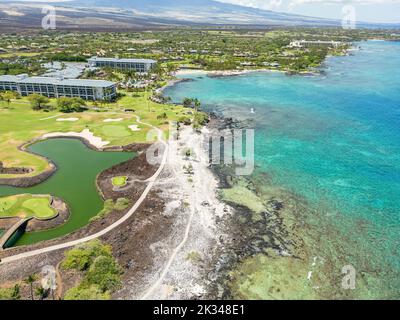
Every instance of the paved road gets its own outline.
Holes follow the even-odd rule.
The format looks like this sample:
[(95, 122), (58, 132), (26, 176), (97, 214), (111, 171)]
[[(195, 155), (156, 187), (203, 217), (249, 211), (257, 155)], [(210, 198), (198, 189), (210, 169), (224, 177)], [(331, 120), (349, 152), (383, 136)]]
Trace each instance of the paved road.
[(162, 138), (163, 132), (159, 129), (149, 124), (140, 121), (140, 117), (137, 117), (137, 122), (144, 125), (148, 126), (152, 128), (158, 132), (158, 139), (165, 147), (165, 148), (161, 164), (155, 174), (149, 179), (148, 178), (149, 183), (144, 191), (140, 197), (136, 202), (132, 208), (120, 219), (106, 228), (102, 230), (95, 234), (79, 239), (55, 245), (40, 249), (30, 251), (4, 258), (0, 261), (0, 265), (12, 262), (42, 254), (51, 252), (67, 248), (93, 240), (98, 238), (104, 235), (118, 227), (129, 219), (133, 215), (143, 202), (153, 187), (156, 181), (160, 174), (163, 170), (167, 161), (168, 151), (168, 145)]

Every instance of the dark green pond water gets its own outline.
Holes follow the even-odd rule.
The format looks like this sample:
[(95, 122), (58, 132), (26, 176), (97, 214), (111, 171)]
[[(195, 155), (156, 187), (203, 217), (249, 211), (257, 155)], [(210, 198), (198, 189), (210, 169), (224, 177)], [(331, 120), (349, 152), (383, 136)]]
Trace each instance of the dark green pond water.
[(112, 166), (126, 161), (134, 157), (136, 153), (124, 152), (102, 152), (94, 151), (86, 147), (81, 141), (75, 139), (61, 138), (43, 141), (30, 146), (29, 150), (53, 160), (56, 164), (58, 168), (57, 172), (50, 178), (44, 182), (36, 186), (28, 188), (19, 188), (0, 186), (0, 196), (6, 196), (25, 193), (36, 194), (50, 194), (62, 199), (69, 205), (71, 212), (71, 216), (67, 223), (59, 227), (46, 231), (28, 233), (24, 233), (14, 241), (14, 245), (21, 245), (30, 244), (59, 237), (72, 232), (86, 225), (92, 217), (96, 215), (103, 207), (103, 201), (96, 188), (96, 178), (99, 173)]

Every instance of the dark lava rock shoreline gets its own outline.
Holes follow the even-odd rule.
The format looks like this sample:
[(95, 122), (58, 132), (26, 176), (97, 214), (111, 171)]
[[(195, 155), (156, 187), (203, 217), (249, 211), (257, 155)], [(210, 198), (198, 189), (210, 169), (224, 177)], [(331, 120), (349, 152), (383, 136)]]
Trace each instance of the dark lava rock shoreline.
[[(208, 285), (206, 299), (235, 299), (228, 284), (230, 277), (230, 273), (239, 263), (245, 259), (261, 253), (265, 254), (269, 250), (276, 252), (290, 252), (293, 245), (293, 241), (291, 236), (284, 226), (283, 220), (280, 216), (281, 212), (285, 207), (284, 203), (276, 199), (268, 199), (265, 204), (267, 210), (259, 214), (257, 219), (254, 219), (254, 213), (247, 207), (220, 199), (233, 208), (233, 215), (227, 214), (216, 221), (221, 234), (226, 235), (220, 237), (218, 245), (213, 255), (213, 258), (205, 269), (204, 276)], [(218, 180), (220, 189), (227, 189), (232, 187), (237, 179), (234, 175), (234, 170), (233, 166), (221, 165), (212, 165), (211, 169)], [(246, 123), (241, 122), (232, 118), (224, 118), (215, 114), (210, 113), (209, 129), (226, 130), (246, 127)], [(248, 189), (254, 192), (255, 188), (251, 177), (239, 178), (246, 181)]]

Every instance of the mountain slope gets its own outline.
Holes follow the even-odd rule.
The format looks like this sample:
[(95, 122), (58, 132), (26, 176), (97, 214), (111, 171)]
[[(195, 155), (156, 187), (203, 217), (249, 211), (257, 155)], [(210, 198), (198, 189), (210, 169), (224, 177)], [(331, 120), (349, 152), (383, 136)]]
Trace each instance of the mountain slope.
[[(0, 0), (0, 30), (5, 31), (19, 29), (41, 28), (41, 22), (44, 15), (42, 9), (44, 5), (51, 5), (56, 7), (58, 29), (90, 30), (97, 31), (115, 31), (122, 30), (166, 28), (176, 26), (259, 26), (263, 27), (278, 26), (340, 26), (340, 21), (277, 12), (224, 3), (213, 0), (76, 0), (59, 2), (31, 1), (22, 0), (13, 2), (6, 0)], [(358, 23), (358, 27), (390, 27), (380, 24), (366, 24)]]
[(142, 0), (138, 1), (132, 0), (91, 0), (87, 1), (81, 0), (76, 0), (67, 4), (73, 6), (99, 8), (117, 8), (131, 11), (138, 15), (145, 15), (151, 17), (155, 17), (195, 23), (220, 24), (262, 25), (339, 25), (339, 21), (317, 18), (312, 18), (298, 15), (294, 15), (258, 9), (224, 3), (212, 0)]

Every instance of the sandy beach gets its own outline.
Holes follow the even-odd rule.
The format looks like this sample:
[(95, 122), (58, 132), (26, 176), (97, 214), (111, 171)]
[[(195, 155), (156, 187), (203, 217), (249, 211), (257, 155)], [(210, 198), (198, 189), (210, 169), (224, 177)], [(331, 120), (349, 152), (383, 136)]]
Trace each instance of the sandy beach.
[[(212, 77), (223, 77), (236, 76), (259, 72), (287, 72), (285, 71), (273, 69), (264, 68), (262, 69), (257, 69), (235, 70), (231, 70), (213, 71), (194, 69), (184, 69), (178, 70), (175, 74), (176, 76), (195, 75), (204, 75)], [(174, 84), (173, 82), (172, 85)]]
[(180, 69), (174, 73), (176, 74), (174, 75), (179, 75), (196, 74), (203, 74), (207, 73), (207, 71), (202, 69)]

